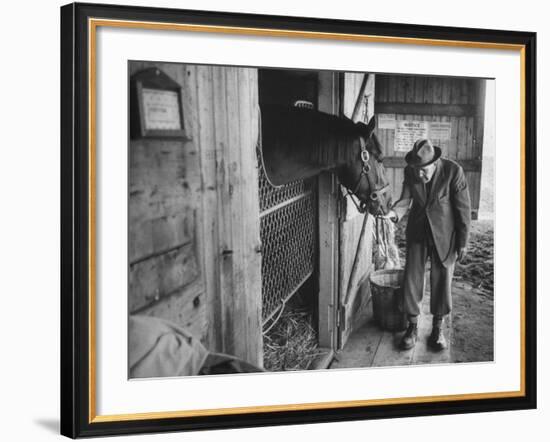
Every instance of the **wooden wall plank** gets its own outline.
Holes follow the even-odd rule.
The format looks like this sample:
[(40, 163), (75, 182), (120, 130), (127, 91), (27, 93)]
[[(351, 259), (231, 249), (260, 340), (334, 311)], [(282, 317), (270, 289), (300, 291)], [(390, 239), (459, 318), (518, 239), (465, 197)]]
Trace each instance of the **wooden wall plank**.
[(181, 325), (203, 342), (207, 341), (208, 319), (208, 310), (206, 307), (206, 295), (201, 286), (195, 286), (188, 289), (182, 290), (169, 297), (164, 298), (157, 303), (150, 305), (139, 313), (142, 314), (163, 318)]
[(129, 311), (133, 313), (165, 297), (173, 295), (176, 290), (180, 289), (196, 280), (199, 275), (199, 269), (194, 249), (193, 244), (188, 244), (161, 255), (140, 261), (130, 266), (129, 279), (129, 292), (133, 296), (129, 296)]
[[(469, 104), (432, 103), (425, 103), (403, 102), (398, 101), (394, 102), (376, 103), (375, 108), (377, 113), (393, 113), (425, 115), (436, 115), (459, 116), (472, 116), (476, 114), (477, 110), (476, 106)], [(439, 99), (441, 99), (442, 91), (437, 92), (440, 94)]]
[[(389, 173), (391, 169), (404, 169), (406, 165), (405, 159), (401, 156), (392, 156), (390, 157), (385, 157), (383, 161), (386, 168), (387, 168)], [(463, 167), (465, 171), (475, 172), (479, 172), (481, 169), (481, 160), (473, 159), (465, 159), (463, 160), (457, 160), (458, 164), (459, 164)]]

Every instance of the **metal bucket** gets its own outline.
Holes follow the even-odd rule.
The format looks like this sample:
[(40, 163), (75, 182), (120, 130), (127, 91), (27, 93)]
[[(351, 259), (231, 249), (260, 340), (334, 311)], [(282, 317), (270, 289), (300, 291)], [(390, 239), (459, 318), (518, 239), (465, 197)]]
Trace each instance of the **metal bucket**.
[(373, 304), (373, 311), (375, 320), (381, 328), (391, 331), (402, 331), (408, 326), (407, 315), (403, 313), (403, 300), (401, 287), (404, 273), (403, 269), (390, 269), (388, 270), (379, 270), (372, 272), (369, 278), (370, 282)]

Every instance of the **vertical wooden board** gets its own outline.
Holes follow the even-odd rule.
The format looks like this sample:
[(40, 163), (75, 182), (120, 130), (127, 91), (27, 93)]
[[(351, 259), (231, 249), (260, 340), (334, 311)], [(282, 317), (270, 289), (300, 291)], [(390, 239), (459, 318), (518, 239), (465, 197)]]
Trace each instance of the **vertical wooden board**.
[(229, 130), (228, 159), (226, 172), (230, 178), (229, 196), (231, 203), (230, 212), (232, 220), (233, 249), (233, 302), (229, 313), (233, 318), (233, 341), (232, 345), (235, 350), (234, 354), (250, 361), (249, 346), (249, 339), (256, 338), (247, 334), (247, 297), (244, 271), (245, 267), (245, 234), (243, 230), (242, 219), (243, 176), (241, 152), (246, 141), (246, 134), (241, 133), (242, 106), (241, 101), (242, 76), (240, 76), (241, 68), (229, 68), (227, 74), (227, 83)]
[[(239, 304), (243, 301), (239, 296), (244, 290), (244, 282), (242, 278), (242, 239), (239, 233), (239, 219), (235, 219), (233, 208), (238, 198), (234, 191), (239, 191), (240, 177), (238, 160), (239, 138), (239, 119), (238, 86), (237, 72), (235, 68), (216, 68), (216, 83), (215, 88), (218, 92), (216, 104), (221, 112), (216, 112), (216, 144), (218, 151), (217, 167), (218, 193), (219, 236), (220, 240), (217, 251), (220, 261), (220, 290), (223, 294), (222, 306), (224, 351), (230, 354), (246, 358), (246, 355), (241, 355), (242, 347), (237, 341), (237, 333), (244, 333), (241, 322), (243, 309)], [(247, 338), (242, 336), (243, 341)]]
[[(443, 154), (446, 158), (450, 158), (450, 148), (449, 141), (451, 140), (445, 140), (441, 139), (443, 140), (439, 140), (439, 146), (441, 147)], [(443, 122), (449, 123), (450, 121), (450, 117), (448, 116), (444, 115), (440, 116), (438, 121)]]
[(441, 77), (432, 77), (431, 82), (433, 86), (433, 91), (432, 100), (431, 102), (436, 104), (440, 104), (442, 103), (442, 99), (443, 89), (442, 91), (443, 82)]
[(467, 129), (467, 133), (466, 154), (468, 159), (475, 159), (476, 157), (474, 150), (474, 136), (475, 126), (474, 117), (467, 117), (466, 124)]
[(399, 103), (404, 103), (406, 98), (407, 78), (407, 77), (403, 75), (398, 75), (400, 76), (396, 76), (395, 86), (396, 92), (395, 101)]
[(449, 104), (451, 103), (451, 99), (452, 79), (448, 78), (443, 78), (442, 81), (442, 90), (441, 103), (445, 104)]
[(469, 100), (469, 86), (468, 79), (461, 79), (459, 80), (460, 90), (460, 94), (459, 103), (462, 104), (468, 104)]
[(405, 76), (404, 87), (405, 85), (404, 102), (409, 103), (414, 103), (415, 101), (415, 82), (416, 80), (414, 76)]
[(392, 148), (389, 143), (388, 140), (389, 136), (389, 132), (393, 130), (390, 129), (377, 129), (376, 133), (380, 143), (382, 146), (382, 152), (383, 156), (391, 156), (392, 152)]
[(460, 79), (454, 78), (452, 78), (450, 84), (451, 91), (450, 96), (450, 100), (451, 104), (459, 104), (460, 102)]
[(245, 286), (244, 297), (246, 313), (246, 335), (248, 339), (246, 351), (250, 362), (260, 366), (263, 364), (262, 324), (261, 313), (262, 300), (261, 295), (261, 257), (257, 252), (260, 245), (259, 188), (257, 171), (256, 150), (259, 129), (257, 87), (257, 69), (239, 69), (240, 82), (239, 80), (240, 127), (241, 140), (240, 147), (241, 179), (240, 196), (241, 204), (239, 210), (242, 222), (241, 226), (243, 241), (243, 271)]
[(387, 102), (394, 103), (396, 102), (397, 98), (396, 99), (397, 85), (397, 80), (395, 76), (388, 76), (387, 79), (387, 87), (388, 93), (387, 98)]
[(205, 274), (206, 301), (209, 308), (208, 320), (209, 324), (207, 341), (211, 351), (224, 352), (222, 335), (223, 325), (223, 318), (220, 312), (223, 294), (220, 290), (219, 283), (219, 262), (218, 245), (219, 241), (218, 228), (219, 217), (217, 207), (217, 199), (216, 148), (213, 136), (211, 111), (212, 103), (212, 90), (210, 81), (210, 68), (206, 66), (195, 66), (194, 69), (189, 69), (188, 74), (194, 87), (192, 91), (195, 104), (194, 109), (195, 120), (194, 133), (199, 145), (202, 185), (198, 193), (202, 206), (203, 215), (202, 230), (202, 237), (204, 241), (203, 265)]
[(346, 117), (350, 118), (353, 112), (353, 105), (354, 105), (352, 97), (353, 92), (355, 89), (355, 78), (354, 74), (350, 73), (344, 73), (344, 88), (343, 95), (344, 93), (343, 108), (343, 112)]
[[(336, 308), (338, 304), (338, 276), (339, 260), (338, 239), (339, 235), (338, 206), (339, 202), (338, 197), (340, 191), (337, 179), (332, 173), (322, 172), (318, 179), (318, 220), (319, 228), (318, 287), (318, 306), (319, 318), (318, 331), (319, 347), (336, 348), (337, 344), (337, 336), (335, 324), (336, 314)], [(319, 111), (327, 113), (338, 114), (340, 110), (341, 92), (339, 88), (339, 74), (328, 72), (319, 72), (318, 95)]]
[[(224, 184), (220, 201), (220, 207), (224, 236), (231, 239), (231, 249), (219, 250), (222, 254), (220, 274), (221, 286), (230, 289), (229, 293), (224, 293), (224, 300), (222, 310), (224, 329), (223, 337), (226, 351), (256, 364), (261, 363), (260, 293), (261, 289), (252, 294), (248, 291), (247, 278), (255, 277), (253, 284), (257, 289), (259, 277), (259, 261), (254, 255), (252, 262), (258, 263), (256, 271), (253, 275), (247, 274), (247, 260), (251, 258), (251, 249), (255, 248), (259, 239), (259, 218), (255, 221), (258, 225), (256, 234), (252, 239), (252, 246), (248, 246), (249, 230), (243, 215), (250, 186), (254, 187), (257, 196), (257, 179), (252, 185), (253, 173), (257, 163), (250, 157), (255, 151), (257, 124), (252, 128), (250, 118), (250, 96), (249, 87), (257, 87), (257, 82), (251, 86), (249, 72), (240, 68), (225, 68), (225, 85), (222, 89), (226, 97), (224, 113), (226, 121), (216, 120), (224, 126), (217, 133), (227, 134), (222, 143), (218, 141), (218, 146), (224, 146), (218, 166), (223, 175), (222, 180)], [(260, 214), (256, 203), (256, 217)], [(257, 109), (256, 102), (253, 109)]]
[(448, 142), (448, 154), (450, 159), (456, 160), (458, 157), (458, 117), (450, 117), (451, 125), (451, 136)]
[(477, 90), (476, 115), (474, 119), (474, 157), (481, 159), (483, 156), (484, 134), (485, 112), (486, 85), (488, 80), (479, 80), (477, 83)]
[(457, 146), (457, 158), (460, 160), (467, 158), (467, 126), (466, 117), (458, 117), (458, 123)]
[(343, 345), (347, 339), (353, 328), (352, 313), (364, 301), (356, 297), (365, 292), (360, 290), (371, 267), (372, 244), (373, 216), (368, 216), (363, 236), (361, 236), (364, 220), (364, 216), (358, 216), (348, 221), (341, 223), (340, 244), (340, 260), (339, 279), (340, 283), (341, 303), (346, 313), (345, 329), (341, 329), (341, 345)]
[(344, 76), (344, 99), (343, 103), (344, 115), (349, 118), (351, 118), (353, 114), (357, 101), (363, 99), (359, 95), (365, 74), (350, 73), (346, 73)]
[(423, 102), (426, 103), (431, 103), (433, 102), (434, 92), (434, 82), (432, 81), (432, 77), (425, 77), (425, 80), (423, 94)]
[[(223, 188), (220, 194), (219, 209), (224, 227), (223, 233), (220, 231), (220, 237), (224, 236), (223, 247), (218, 253), (226, 252), (221, 258), (221, 280), (227, 279), (228, 284), (221, 284), (222, 289), (227, 286), (227, 294), (224, 298), (222, 310), (224, 317), (224, 337), (226, 352), (247, 359), (246, 351), (243, 347), (247, 338), (243, 315), (246, 311), (243, 304), (244, 283), (242, 271), (243, 263), (242, 236), (240, 226), (240, 219), (236, 216), (235, 212), (240, 202), (240, 163), (239, 90), (238, 69), (229, 67), (224, 69), (225, 77), (225, 85), (221, 88), (226, 97), (226, 106), (224, 114), (226, 120), (223, 124), (222, 138), (223, 142), (217, 142), (221, 159), (218, 163), (219, 179), (224, 176)], [(242, 340), (238, 342), (239, 334)]]
[(388, 98), (388, 93), (387, 89), (388, 87), (388, 83), (387, 76), (378, 74), (376, 74), (375, 103), (383, 103), (387, 102)]
[(367, 100), (367, 117), (369, 121), (374, 117), (375, 113), (375, 100), (376, 80), (376, 76), (373, 74), (367, 74), (368, 76), (366, 90)]
[(424, 101), (424, 95), (425, 77), (421, 76), (417, 76), (415, 79), (414, 88), (414, 102), (417, 103), (423, 103)]
[(472, 78), (466, 80), (466, 82), (468, 90), (468, 103), (473, 105), (477, 105), (478, 104), (478, 100), (479, 82), (483, 81), (485, 80), (480, 80)]
[(480, 198), (480, 194), (481, 174), (478, 172), (465, 172), (469, 188), (470, 197), (471, 201), (471, 207), (473, 211), (477, 211), (479, 208)]
[(335, 347), (335, 335), (334, 330), (335, 314), (334, 307), (337, 303), (338, 285), (337, 270), (339, 266), (338, 246), (339, 227), (338, 229), (337, 207), (338, 201), (335, 194), (335, 178), (333, 174), (325, 172), (320, 175), (318, 180), (319, 190), (318, 196), (319, 200), (318, 214), (319, 220), (319, 238), (318, 307), (319, 315), (318, 334), (319, 346), (330, 348)]

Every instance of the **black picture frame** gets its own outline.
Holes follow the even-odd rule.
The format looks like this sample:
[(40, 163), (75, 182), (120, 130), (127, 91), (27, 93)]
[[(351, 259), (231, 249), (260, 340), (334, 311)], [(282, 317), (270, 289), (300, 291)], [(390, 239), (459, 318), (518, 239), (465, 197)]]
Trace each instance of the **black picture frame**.
[[(448, 414), (536, 408), (536, 245), (536, 33), (525, 32), (322, 19), (184, 10), (174, 9), (74, 3), (61, 7), (61, 296), (61, 434), (72, 438), (110, 435), (292, 424)], [(89, 231), (93, 220), (89, 202), (92, 194), (89, 177), (93, 160), (87, 147), (89, 139), (94, 136), (89, 126), (90, 101), (89, 66), (89, 18), (218, 26), (388, 37), (485, 44), (518, 45), (523, 54), (524, 108), (524, 214), (524, 279), (522, 283), (524, 291), (523, 394), (512, 397), (496, 397), (462, 400), (443, 400), (435, 402), (407, 402), (361, 406), (313, 409), (305, 409), (208, 416), (107, 420), (94, 420), (93, 403), (90, 392), (94, 386), (88, 369), (90, 365), (90, 313), (90, 288), (95, 283), (90, 278), (90, 270), (94, 265), (94, 244), (90, 242)]]

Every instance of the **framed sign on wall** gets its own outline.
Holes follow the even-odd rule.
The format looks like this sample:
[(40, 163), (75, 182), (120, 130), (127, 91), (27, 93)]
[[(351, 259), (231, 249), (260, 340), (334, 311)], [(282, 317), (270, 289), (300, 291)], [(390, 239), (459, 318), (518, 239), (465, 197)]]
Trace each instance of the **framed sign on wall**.
[(134, 138), (138, 137), (149, 138), (176, 138), (185, 136), (182, 102), (182, 93), (180, 85), (159, 69), (155, 68), (148, 68), (134, 74), (131, 81), (130, 111), (131, 125), (131, 132)]

